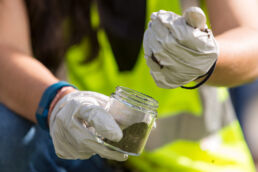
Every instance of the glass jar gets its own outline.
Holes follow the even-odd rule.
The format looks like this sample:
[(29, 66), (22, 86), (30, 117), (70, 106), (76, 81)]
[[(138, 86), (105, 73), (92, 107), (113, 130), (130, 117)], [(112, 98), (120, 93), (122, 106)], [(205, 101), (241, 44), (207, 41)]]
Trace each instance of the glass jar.
[(123, 137), (119, 142), (115, 142), (105, 139), (104, 144), (108, 147), (117, 151), (131, 155), (137, 156), (141, 153), (145, 145), (157, 115), (158, 102), (152, 98), (146, 95), (131, 89), (121, 86), (117, 86), (115, 93), (112, 94), (109, 102), (107, 105), (106, 109), (114, 118), (119, 125), (123, 132)]

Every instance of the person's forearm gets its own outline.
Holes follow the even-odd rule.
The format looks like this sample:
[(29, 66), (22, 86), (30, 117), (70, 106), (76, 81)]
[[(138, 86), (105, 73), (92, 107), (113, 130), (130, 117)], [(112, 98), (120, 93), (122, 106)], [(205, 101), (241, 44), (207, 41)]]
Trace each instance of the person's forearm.
[(35, 59), (16, 50), (2, 46), (0, 46), (0, 102), (4, 104), (18, 114), (36, 123), (35, 113), (42, 94), (47, 87), (52, 84), (58, 81), (58, 79), (54, 77), (49, 70), (36, 60)]
[(220, 52), (215, 70), (208, 82), (210, 84), (218, 86), (237, 86), (254, 80), (258, 78), (258, 9), (258, 0), (215, 0), (206, 0), (211, 26), (216, 39), (219, 42)]
[(258, 78), (258, 30), (244, 27), (240, 27), (233, 29), (223, 33), (216, 36), (216, 40), (219, 42), (220, 52), (215, 70), (211, 77), (207, 82), (208, 84), (218, 86), (226, 86), (230, 87), (239, 85), (250, 82)]

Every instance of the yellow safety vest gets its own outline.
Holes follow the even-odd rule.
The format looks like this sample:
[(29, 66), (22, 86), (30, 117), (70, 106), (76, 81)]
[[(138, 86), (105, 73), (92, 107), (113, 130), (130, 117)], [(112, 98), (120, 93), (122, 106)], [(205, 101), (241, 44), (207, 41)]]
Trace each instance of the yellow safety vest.
[[(98, 57), (86, 65), (81, 63), (87, 52), (86, 48), (89, 43), (86, 37), (81, 44), (71, 47), (67, 54), (68, 79), (80, 89), (94, 91), (109, 95), (114, 92), (116, 86), (123, 86), (131, 88), (151, 96), (158, 100), (160, 105), (158, 111), (157, 128), (154, 128), (146, 145), (146, 149), (139, 157), (128, 157), (127, 165), (135, 171), (148, 172), (211, 172), (251, 172), (255, 171), (252, 159), (243, 137), (238, 123), (234, 115), (226, 90), (223, 88), (218, 89), (213, 87), (203, 86), (199, 89), (191, 90), (187, 90), (179, 88), (170, 90), (158, 88), (151, 76), (145, 61), (142, 49), (134, 67), (131, 71), (121, 72), (119, 70), (107, 38), (102, 28), (98, 32), (98, 38), (100, 45), (100, 51)], [(160, 9), (173, 11), (180, 14), (180, 2), (176, 0), (149, 0), (147, 3), (147, 16), (149, 17), (151, 13)], [(92, 13), (93, 25), (97, 25), (98, 16), (95, 8)]]

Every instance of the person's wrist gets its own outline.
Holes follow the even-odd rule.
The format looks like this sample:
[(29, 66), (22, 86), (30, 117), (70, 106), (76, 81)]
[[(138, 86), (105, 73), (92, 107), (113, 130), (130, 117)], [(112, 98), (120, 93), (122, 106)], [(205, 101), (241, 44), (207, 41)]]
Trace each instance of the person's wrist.
[(71, 86), (68, 86), (61, 88), (56, 95), (52, 101), (49, 108), (48, 115), (48, 124), (50, 119), (51, 113), (53, 110), (58, 101), (64, 97), (66, 95), (72, 92), (77, 91), (78, 91), (78, 90)]
[(48, 118), (48, 117), (50, 106), (51, 103), (56, 96), (59, 90), (60, 90), (64, 87), (72, 87), (76, 88), (75, 86), (71, 84), (64, 81), (60, 81), (58, 82), (53, 84), (46, 88), (42, 95), (36, 111), (36, 116), (37, 122), (40, 128), (41, 128), (46, 131), (49, 131)]
[(188, 89), (194, 89), (200, 87), (202, 85), (209, 79), (213, 72), (215, 68), (217, 60), (216, 60), (212, 66), (207, 73), (201, 76), (200, 76), (194, 80), (198, 83), (194, 86), (189, 86), (191, 87), (185, 86), (181, 86), (181, 88)]

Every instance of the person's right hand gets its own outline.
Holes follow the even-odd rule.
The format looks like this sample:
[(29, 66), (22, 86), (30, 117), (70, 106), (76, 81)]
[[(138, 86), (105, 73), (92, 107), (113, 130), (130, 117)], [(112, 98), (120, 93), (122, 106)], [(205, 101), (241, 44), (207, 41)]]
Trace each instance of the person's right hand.
[(127, 155), (111, 150), (107, 148), (101, 143), (102, 141), (96, 136), (99, 135), (113, 141), (119, 141), (123, 135), (121, 129), (110, 114), (103, 109), (110, 98), (106, 96), (95, 92), (83, 91), (76, 91), (66, 95), (60, 100), (56, 104), (51, 114), (49, 122), (50, 134), (53, 140), (54, 146), (57, 156), (64, 159), (88, 159), (93, 155), (98, 154), (104, 158), (111, 159), (119, 161), (123, 161), (127, 159)]
[(215, 63), (218, 57), (219, 49), (216, 41), (211, 31), (206, 27), (206, 18), (204, 13), (199, 7), (191, 7), (185, 11), (184, 16), (180, 16), (172, 12), (161, 10), (152, 14), (147, 30), (145, 31), (143, 43), (145, 56), (147, 64), (150, 68), (151, 74), (157, 85), (162, 88), (174, 88), (185, 85), (194, 80), (207, 74)]

